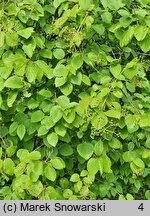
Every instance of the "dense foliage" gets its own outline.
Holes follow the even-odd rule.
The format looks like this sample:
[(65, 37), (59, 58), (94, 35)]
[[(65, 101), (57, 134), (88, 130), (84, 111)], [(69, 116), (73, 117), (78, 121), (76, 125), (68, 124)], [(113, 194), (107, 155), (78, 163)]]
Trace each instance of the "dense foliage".
[(150, 199), (150, 77), (150, 0), (29, 0), (4, 1), (0, 2), (0, 145), (0, 199), (111, 199)]

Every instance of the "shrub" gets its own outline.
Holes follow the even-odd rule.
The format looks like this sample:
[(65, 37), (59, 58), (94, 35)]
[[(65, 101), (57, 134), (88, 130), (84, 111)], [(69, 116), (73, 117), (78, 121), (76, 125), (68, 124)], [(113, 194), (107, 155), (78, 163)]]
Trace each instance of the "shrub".
[(0, 150), (0, 199), (7, 199), (129, 199), (150, 199), (150, 95), (150, 73), (149, 69), (150, 63), (150, 0), (120, 0), (116, 1), (110, 0), (17, 0), (15, 1), (4, 1), (0, 3), (0, 141), (1, 145)]

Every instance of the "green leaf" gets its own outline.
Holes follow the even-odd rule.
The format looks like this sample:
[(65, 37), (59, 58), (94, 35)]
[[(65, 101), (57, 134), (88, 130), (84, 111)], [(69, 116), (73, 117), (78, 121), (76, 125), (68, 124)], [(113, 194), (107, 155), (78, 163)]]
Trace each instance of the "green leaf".
[(130, 68), (126, 67), (124, 70), (124, 74), (126, 78), (131, 79), (135, 76), (136, 76), (137, 72), (137, 68), (135, 67)]
[(106, 115), (102, 112), (103, 113), (96, 114), (92, 117), (91, 122), (92, 126), (96, 129), (100, 129), (104, 127), (108, 122), (108, 119)]
[(139, 158), (137, 158), (133, 160), (133, 163), (138, 167), (142, 169), (146, 168), (145, 167), (145, 166), (144, 162)]
[(80, 174), (81, 177), (84, 177), (88, 175), (88, 171), (86, 170), (82, 170)]
[(7, 158), (5, 160), (4, 158), (3, 164), (3, 168), (5, 173), (11, 176), (14, 174), (15, 165), (13, 161), (11, 160), (13, 159)]
[(35, 64), (31, 63), (30, 63), (26, 65), (26, 75), (28, 82), (35, 82), (35, 81), (37, 77), (37, 68)]
[(97, 165), (95, 166), (98, 166), (98, 171), (99, 169), (101, 176), (103, 173), (103, 159), (104, 158), (100, 157), (98, 158), (97, 159)]
[(137, 156), (136, 152), (134, 151), (126, 151), (128, 152), (124, 152), (122, 156), (124, 161), (127, 162), (132, 162)]
[(73, 195), (73, 194), (72, 190), (68, 189), (65, 189), (63, 192), (63, 198), (68, 199)]
[(17, 122), (13, 122), (10, 126), (9, 129), (9, 133), (10, 135), (17, 130), (18, 124)]
[(7, 32), (6, 35), (6, 42), (8, 46), (13, 47), (18, 45), (18, 34), (14, 32), (10, 33), (11, 32)]
[(38, 151), (32, 151), (29, 155), (29, 159), (35, 161), (36, 160), (40, 160), (41, 158), (41, 153)]
[(30, 164), (29, 163), (27, 167), (28, 169), (27, 173), (30, 177), (30, 180), (33, 182), (37, 182), (37, 181), (39, 178), (38, 172), (37, 174), (36, 172), (31, 170), (30, 168)]
[(87, 16), (86, 19), (86, 21), (85, 21), (87, 29), (90, 28), (91, 28), (92, 25), (94, 21), (94, 18), (91, 16)]
[(66, 84), (60, 87), (61, 92), (65, 95), (67, 96), (70, 95), (73, 90), (73, 85), (69, 82), (66, 83)]
[[(106, 88), (102, 88), (101, 92), (100, 92), (100, 96), (102, 98), (106, 96), (108, 96), (111, 91), (111, 89), (106, 87)], [(117, 107), (117, 109), (120, 109)], [(107, 80), (108, 82), (109, 80)], [(118, 89), (118, 87), (116, 89)], [(115, 86), (115, 83), (114, 83)], [(120, 86), (119, 86), (120, 87)], [(113, 91), (114, 92), (114, 91)]]
[(118, 199), (121, 200), (126, 200), (124, 196), (125, 195), (120, 194)]
[(75, 117), (75, 111), (74, 110), (70, 110), (67, 114), (68, 115), (64, 114), (63, 116), (64, 120), (68, 123), (70, 124), (74, 121)]
[(80, 177), (79, 174), (75, 173), (71, 175), (70, 180), (72, 182), (76, 182), (80, 181)]
[(145, 149), (142, 154), (142, 158), (146, 158), (150, 157), (150, 150)]
[(58, 196), (58, 192), (53, 188), (55, 187), (49, 186), (45, 188), (44, 193), (44, 199), (47, 200), (56, 200)]
[(50, 66), (46, 64), (47, 63), (41, 60), (37, 60), (35, 63), (39, 68), (40, 72), (41, 70), (42, 72), (48, 79), (52, 79), (54, 75), (53, 76), (53, 71)]
[(126, 81), (126, 86), (127, 90), (128, 90), (132, 93), (136, 92), (135, 91), (135, 85), (131, 83), (127, 82)]
[(17, 8), (15, 4), (11, 3), (7, 6), (7, 11), (8, 15), (12, 15), (16, 16), (19, 10), (18, 6)]
[(142, 170), (138, 167), (132, 162), (130, 163), (130, 167), (133, 173), (137, 175), (139, 175), (141, 171)]
[(81, 67), (83, 63), (83, 59), (81, 55), (80, 54), (76, 54), (76, 55), (72, 57), (71, 64), (76, 70), (80, 68)]
[(69, 79), (71, 83), (77, 85), (81, 85), (82, 78), (82, 74), (83, 73), (79, 72), (75, 75), (71, 75)]
[(145, 195), (146, 199), (149, 200), (150, 200), (150, 190), (146, 190)]
[(129, 61), (126, 65), (126, 68), (131, 68), (137, 65), (138, 61), (138, 57), (133, 58), (130, 62)]
[(112, 148), (117, 149), (122, 149), (122, 144), (121, 143), (117, 138), (113, 137), (113, 139), (109, 142), (109, 146)]
[(58, 157), (56, 157), (50, 160), (50, 164), (56, 169), (60, 170), (65, 168), (65, 163), (62, 158)]
[(48, 130), (54, 126), (55, 124), (50, 116), (45, 116), (43, 120), (42, 119), (41, 124), (47, 128)]
[(5, 36), (5, 34), (2, 30), (0, 33), (0, 46), (1, 48), (4, 44)]
[(54, 69), (53, 72), (54, 76), (58, 77), (62, 77), (66, 78), (68, 74), (68, 71), (66, 67), (62, 64), (58, 64)]
[(42, 56), (44, 58), (48, 59), (52, 59), (52, 51), (48, 49), (45, 49), (40, 51), (40, 56)]
[(37, 182), (33, 182), (35, 183), (31, 185), (28, 187), (28, 192), (34, 197), (38, 197), (41, 193), (43, 190), (43, 186), (41, 182), (41, 181), (38, 180)]
[(25, 72), (26, 65), (26, 61), (23, 60), (23, 58), (20, 58), (20, 62), (16, 62), (16, 64), (14, 68), (14, 71), (15, 75), (22, 77), (24, 76)]
[(71, 145), (67, 144), (61, 144), (59, 150), (61, 155), (65, 156), (69, 156), (73, 154), (73, 149)]
[(53, 106), (50, 111), (50, 115), (54, 123), (58, 122), (62, 117), (63, 113), (61, 107), (57, 105), (55, 106)]
[(4, 160), (0, 159), (0, 173), (2, 173), (3, 165), (3, 161)]
[(100, 36), (104, 34), (105, 30), (104, 26), (102, 25), (104, 24), (95, 24), (93, 25), (92, 26), (92, 27)]
[(48, 99), (52, 96), (52, 95), (51, 91), (43, 89), (42, 89), (37, 93), (40, 95)]
[(46, 126), (43, 125), (39, 127), (41, 128), (38, 129), (38, 136), (42, 136), (48, 133), (49, 130), (48, 130)]
[(142, 51), (146, 53), (150, 51), (150, 42), (149, 44), (150, 38), (150, 33), (148, 33), (143, 40), (138, 42), (139, 45), (142, 50)]
[(37, 153), (35, 156), (35, 151), (33, 151), (33, 155), (31, 153), (30, 156), (31, 158), (32, 156), (35, 157), (33, 158), (38, 160), (35, 160), (30, 160), (29, 167), (30, 165), (30, 170), (38, 175), (38, 179), (39, 177), (39, 176), (43, 174), (43, 163), (44, 162), (40, 161), (39, 160), (41, 158), (41, 154), (39, 158), (39, 156)]
[(122, 98), (123, 96), (123, 95), (122, 91), (118, 88), (116, 87), (113, 91), (113, 95), (118, 98)]
[(110, 158), (106, 155), (102, 155), (101, 158), (102, 156), (103, 164), (103, 172), (108, 173), (112, 173), (111, 166), (111, 162)]
[(80, 156), (86, 160), (87, 160), (92, 156), (93, 152), (93, 145), (90, 143), (85, 143), (83, 144), (79, 144), (77, 147), (77, 151)]
[(12, 146), (14, 145), (11, 146), (6, 149), (6, 153), (8, 157), (12, 157), (16, 152), (17, 150), (17, 146)]
[(89, 173), (89, 174), (94, 176), (99, 170), (99, 167), (97, 158), (90, 158), (87, 163), (87, 169)]
[(50, 145), (54, 147), (57, 145), (58, 141), (58, 135), (54, 132), (53, 132), (47, 136), (47, 140)]
[(2, 96), (0, 93), (0, 108), (2, 104), (3, 103)]
[(104, 23), (110, 24), (112, 19), (112, 14), (109, 12), (104, 12), (101, 16)]
[(134, 198), (131, 194), (127, 193), (126, 198), (128, 200), (134, 200)]
[(58, 87), (63, 86), (67, 81), (67, 79), (63, 77), (56, 77), (55, 80), (55, 86)]
[(30, 180), (33, 182), (37, 182), (37, 179), (38, 181), (40, 175), (43, 175), (43, 164), (42, 162), (37, 160), (38, 161), (33, 161), (35, 160), (31, 161), (31, 159), (29, 164), (25, 166), (26, 171), (27, 169), (27, 173), (30, 177)]
[(21, 22), (23, 23), (27, 23), (29, 17), (26, 16), (26, 12), (24, 10), (20, 10), (18, 13), (18, 17)]
[(55, 170), (52, 166), (48, 164), (45, 168), (44, 170), (44, 174), (47, 179), (49, 179), (49, 180), (54, 182), (56, 179), (57, 174)]
[(67, 129), (62, 123), (58, 123), (54, 128), (55, 132), (62, 137), (64, 137), (67, 131)]
[(33, 98), (31, 98), (28, 102), (27, 106), (28, 106), (29, 109), (34, 109), (38, 107), (39, 106), (39, 102), (37, 101)]
[(79, 4), (81, 8), (81, 9), (86, 10), (88, 9), (91, 4), (93, 4), (93, 0), (79, 0)]
[(6, 67), (3, 63), (1, 67), (0, 65), (1, 77), (1, 82), (2, 86), (1, 87), (3, 90), (4, 86), (4, 80), (2, 79), (7, 79), (11, 74), (13, 68), (11, 64), (7, 66)]
[(98, 156), (100, 156), (102, 153), (104, 149), (104, 146), (102, 140), (99, 140), (99, 141), (95, 143), (94, 148), (94, 153)]
[(20, 140), (22, 140), (26, 132), (26, 129), (24, 125), (22, 124), (18, 126), (17, 131), (17, 135), (19, 136)]
[(134, 28), (135, 29), (133, 26), (129, 26), (129, 27), (123, 34), (120, 41), (120, 46), (123, 47), (127, 45), (131, 40), (133, 36), (134, 32)]
[(129, 115), (125, 116), (125, 122), (127, 126), (128, 131), (129, 133), (133, 133), (138, 130), (139, 127), (137, 123), (136, 118), (134, 115), (128, 114)]
[(53, 53), (53, 54), (56, 59), (60, 59), (59, 60), (64, 58), (65, 57), (65, 53), (62, 49), (58, 49), (58, 48), (54, 50)]
[[(4, 81), (2, 77), (0, 77), (0, 92), (3, 90), (4, 86)], [(11, 71), (10, 72), (11, 74)]]
[(106, 116), (119, 119), (121, 118), (121, 114), (120, 111), (112, 109), (105, 112), (105, 114)]
[(33, 38), (31, 38), (26, 41), (24, 43), (22, 47), (22, 48), (26, 55), (30, 58), (33, 56), (35, 48), (36, 48), (36, 46), (35, 42)]
[(8, 131), (7, 127), (3, 126), (1, 126), (0, 129), (0, 138), (2, 138), (6, 137), (7, 133), (8, 135)]
[(70, 99), (66, 96), (64, 95), (62, 95), (58, 97), (57, 100), (58, 105), (62, 107), (64, 109), (68, 107), (70, 103)]
[(141, 128), (145, 127), (149, 127), (150, 125), (150, 114), (148, 113), (149, 114), (144, 114), (142, 115), (139, 123), (140, 127), (143, 127)]
[(61, 178), (59, 182), (61, 187), (64, 189), (68, 188), (69, 184), (69, 180), (67, 178), (63, 177), (64, 178)]
[(18, 93), (19, 92), (15, 90), (11, 90), (8, 95), (7, 99), (7, 103), (8, 107), (12, 107), (13, 104), (16, 100)]
[(112, 65), (110, 66), (110, 70), (113, 76), (118, 80), (124, 80), (125, 79), (123, 75), (121, 73), (122, 69), (120, 64), (116, 64), (118, 65)]
[[(45, 47), (45, 40), (43, 36), (38, 34), (34, 34), (34, 38), (36, 43), (36, 46), (42, 49), (46, 48)], [(41, 51), (42, 51), (42, 50), (41, 49)]]
[(23, 190), (28, 188), (31, 183), (29, 176), (28, 176), (24, 174), (17, 176), (14, 180), (12, 184), (12, 189), (16, 191), (17, 192), (23, 192)]
[(83, 74), (82, 77), (82, 82), (89, 86), (91, 85), (91, 81), (90, 81), (89, 77)]
[(22, 149), (20, 148), (17, 152), (17, 156), (20, 160), (21, 161), (28, 161), (29, 157), (29, 153), (28, 150), (24, 149)]
[(116, 10), (116, 11), (120, 8), (124, 6), (123, 2), (121, 1), (123, 0), (118, 0), (116, 5), (116, 1), (114, 0), (101, 0), (102, 5), (103, 3), (104, 8), (108, 8), (112, 10)]
[(31, 114), (31, 122), (40, 122), (44, 117), (44, 113), (40, 110), (38, 110), (34, 112)]
[(18, 34), (23, 37), (27, 39), (31, 36), (34, 30), (32, 27), (29, 27), (18, 31)]
[(22, 83), (22, 79), (20, 77), (16, 76), (11, 76), (13, 77), (10, 77), (5, 81), (4, 86), (8, 88), (14, 88), (12, 89), (18, 88), (22, 88), (23, 87)]
[(2, 156), (2, 147), (0, 147), (0, 159)]
[(146, 140), (145, 145), (147, 148), (150, 148), (150, 138), (149, 136)]
[(135, 27), (134, 35), (138, 41), (142, 41), (145, 37), (147, 34), (149, 30), (147, 27), (148, 26), (139, 25)]
[(54, 0), (53, 3), (54, 7), (57, 8), (61, 5), (61, 3), (65, 2), (67, 0)]

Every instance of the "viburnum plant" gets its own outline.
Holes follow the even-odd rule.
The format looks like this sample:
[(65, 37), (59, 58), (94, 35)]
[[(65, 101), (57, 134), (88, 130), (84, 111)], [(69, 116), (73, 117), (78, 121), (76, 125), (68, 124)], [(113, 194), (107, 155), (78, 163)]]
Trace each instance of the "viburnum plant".
[(150, 77), (150, 0), (35, 0), (19, 0), (1, 1), (0, 6), (0, 199), (32, 199), (47, 200), (64, 199), (68, 200), (79, 199), (150, 199)]

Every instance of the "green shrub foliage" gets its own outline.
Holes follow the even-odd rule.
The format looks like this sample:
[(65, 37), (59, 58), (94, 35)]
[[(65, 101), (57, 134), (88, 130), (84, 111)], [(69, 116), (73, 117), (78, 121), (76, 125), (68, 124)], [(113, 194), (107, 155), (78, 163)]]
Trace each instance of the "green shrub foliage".
[(14, 1), (1, 1), (0, 6), (0, 146), (0, 199), (38, 199), (42, 200), (67, 199), (150, 199), (150, 68), (150, 0), (145, 0), (21, 0)]

